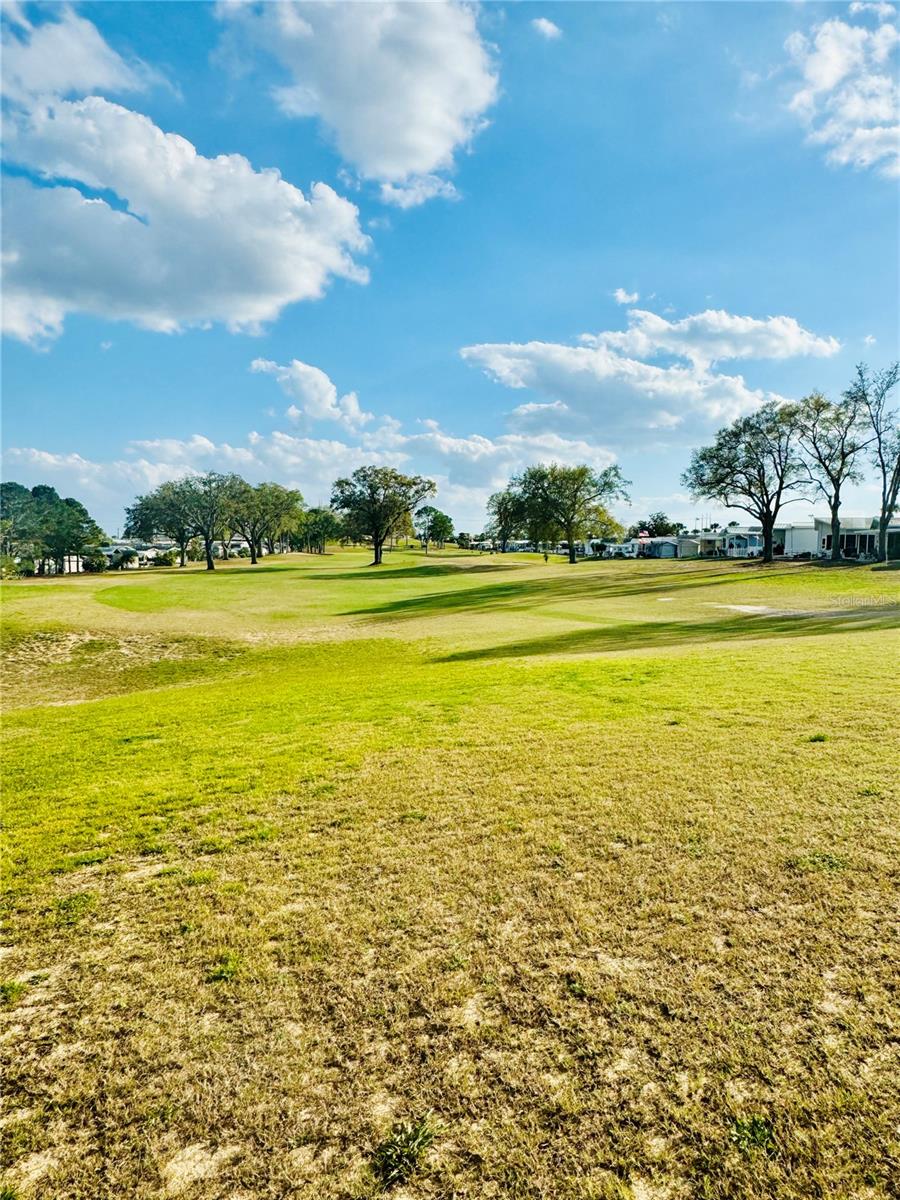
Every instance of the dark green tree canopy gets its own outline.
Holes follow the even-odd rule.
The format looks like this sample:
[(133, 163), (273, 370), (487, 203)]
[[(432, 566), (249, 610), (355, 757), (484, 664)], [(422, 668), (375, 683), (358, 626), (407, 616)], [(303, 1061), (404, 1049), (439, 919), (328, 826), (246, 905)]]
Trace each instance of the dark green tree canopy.
[(637, 537), (643, 532), (652, 537), (669, 537), (674, 536), (684, 531), (685, 527), (682, 523), (671, 520), (663, 511), (651, 512), (645, 520), (636, 522), (628, 528), (626, 537)]
[(81, 502), (73, 498), (61, 498), (52, 486), (38, 485), (30, 489), (11, 481), (0, 485), (0, 531), (3, 553), (40, 564), (50, 560), (60, 572), (67, 557), (81, 554), (87, 547), (94, 547), (106, 540), (105, 535)]

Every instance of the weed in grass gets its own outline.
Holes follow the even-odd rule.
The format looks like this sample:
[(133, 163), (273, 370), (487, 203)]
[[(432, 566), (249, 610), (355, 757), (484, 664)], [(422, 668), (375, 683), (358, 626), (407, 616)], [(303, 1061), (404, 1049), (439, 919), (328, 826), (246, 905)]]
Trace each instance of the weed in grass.
[(276, 832), (273, 827), (262, 825), (246, 831), (235, 840), (235, 845), (248, 845), (256, 843), (265, 843), (270, 841), (275, 836)]
[(227, 952), (219, 956), (215, 964), (208, 972), (206, 976), (207, 982), (228, 982), (236, 978), (241, 971), (242, 963), (241, 957), (233, 952)]
[(743, 1154), (751, 1154), (756, 1151), (762, 1151), (768, 1156), (775, 1154), (776, 1146), (774, 1131), (771, 1121), (764, 1117), (758, 1115), (754, 1115), (748, 1118), (738, 1118), (732, 1126), (730, 1135), (732, 1141)]
[(73, 855), (48, 869), (50, 874), (62, 874), (86, 867), (101, 864), (109, 858), (109, 853), (104, 851), (96, 850)]
[(0, 1186), (0, 1200), (20, 1200), (20, 1193), (13, 1187), (9, 1185)]
[(0, 982), (0, 1003), (5, 1007), (11, 1007), (18, 1002), (27, 990), (27, 984), (23, 982), (14, 980), (5, 980)]
[(143, 843), (139, 848), (138, 852), (141, 857), (150, 857), (163, 856), (166, 852), (166, 847), (158, 842), (153, 841)]
[(204, 855), (215, 855), (223, 853), (227, 850), (228, 846), (222, 839), (216, 838), (207, 838), (200, 842), (197, 848), (198, 853)]
[(54, 921), (57, 925), (66, 926), (75, 926), (95, 907), (97, 897), (91, 892), (79, 892), (56, 900), (53, 907)]
[(568, 973), (564, 978), (566, 989), (570, 995), (578, 999), (588, 999), (588, 992), (580, 976), (576, 973)]
[(815, 872), (838, 872), (847, 869), (849, 864), (847, 859), (843, 856), (824, 851), (789, 856), (785, 861), (785, 866), (789, 869), (800, 873)]
[(372, 1162), (372, 1168), (376, 1178), (384, 1189), (406, 1182), (419, 1166), (423, 1157), (435, 1139), (436, 1132), (429, 1113), (416, 1120), (402, 1121), (394, 1125), (389, 1135), (375, 1150)]
[(211, 870), (199, 870), (194, 872), (189, 873), (184, 876), (184, 882), (186, 886), (191, 887), (203, 886), (215, 882), (217, 876), (215, 871)]
[(824, 733), (816, 733), (809, 736), (808, 741), (811, 743), (822, 743), (828, 741), (828, 735)]

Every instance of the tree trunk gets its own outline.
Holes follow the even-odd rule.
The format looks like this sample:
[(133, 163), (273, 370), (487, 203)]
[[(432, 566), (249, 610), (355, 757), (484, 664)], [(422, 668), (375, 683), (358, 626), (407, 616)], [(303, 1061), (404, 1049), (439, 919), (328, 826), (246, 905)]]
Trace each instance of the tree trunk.
[(831, 507), (831, 534), (832, 538), (831, 559), (832, 562), (840, 562), (842, 558), (840, 544), (840, 530), (839, 505)]
[(574, 530), (567, 530), (568, 552), (569, 563), (574, 565), (577, 561), (577, 558), (575, 545), (574, 534)]
[(206, 568), (209, 572), (215, 569), (212, 552), (212, 543), (211, 539), (204, 539), (204, 544), (206, 559)]
[(258, 561), (256, 545), (253, 539), (249, 539), (251, 565), (256, 565)]
[(890, 515), (884, 514), (879, 519), (877, 550), (877, 562), (886, 562), (888, 557), (887, 553), (888, 535), (888, 529), (891, 519)]
[(186, 564), (186, 558), (187, 542), (181, 542), (179, 546), (180, 552), (180, 566), (183, 568)]
[(763, 523), (763, 541), (764, 545), (763, 552), (763, 561), (769, 563), (773, 561), (774, 557), (774, 521), (766, 520)]
[(374, 557), (372, 565), (381, 565), (382, 563), (383, 539), (373, 538), (373, 543)]

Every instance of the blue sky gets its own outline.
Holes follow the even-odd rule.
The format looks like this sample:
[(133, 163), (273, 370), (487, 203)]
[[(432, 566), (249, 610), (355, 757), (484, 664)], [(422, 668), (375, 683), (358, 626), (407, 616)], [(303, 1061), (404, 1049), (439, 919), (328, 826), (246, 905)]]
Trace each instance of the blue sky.
[[(879, 367), (898, 355), (897, 56), (900, 20), (890, 4), (646, 4), (90, 4), (70, 7), (4, 4), (4, 476), (78, 495), (111, 532), (130, 497), (186, 470), (227, 469), (297, 485), (311, 503), (326, 501), (332, 479), (367, 461), (387, 462), (437, 478), (441, 504), (463, 529), (480, 529), (486, 496), (529, 461), (619, 462), (632, 484), (633, 508), (618, 507), (626, 521), (658, 507), (692, 523), (698, 512), (678, 483), (692, 446), (771, 395), (796, 398), (815, 388), (838, 393), (861, 358)], [(874, 490), (864, 484), (848, 497), (848, 511), (874, 510)]]

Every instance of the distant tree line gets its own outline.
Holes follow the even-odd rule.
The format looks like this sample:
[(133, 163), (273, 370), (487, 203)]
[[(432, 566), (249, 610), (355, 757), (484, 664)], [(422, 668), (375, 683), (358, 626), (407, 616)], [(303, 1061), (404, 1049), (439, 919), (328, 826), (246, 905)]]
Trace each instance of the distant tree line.
[(192, 541), (199, 538), (208, 570), (215, 568), (215, 545), (220, 543), (227, 558), (233, 537), (238, 536), (246, 545), (252, 565), (265, 552), (272, 553), (278, 548), (324, 554), (328, 541), (371, 542), (376, 565), (382, 561), (383, 547), (389, 538), (413, 533), (413, 513), (422, 544), (443, 543), (453, 534), (450, 518), (433, 507), (421, 508), (422, 502), (437, 491), (434, 482), (419, 476), (409, 477), (389, 467), (361, 467), (349, 477), (337, 480), (333, 486), (330, 507), (306, 508), (300, 492), (269, 481), (253, 486), (236, 474), (209, 473), (163, 484), (147, 495), (139, 496), (127, 509), (126, 536), (150, 538), (160, 535), (170, 537), (179, 547), (182, 566), (189, 555)]
[(150, 540), (161, 535), (169, 538), (178, 545), (181, 565), (185, 564), (191, 542), (196, 538), (201, 543), (207, 569), (214, 570), (215, 544), (220, 542), (224, 557), (229, 557), (229, 546), (236, 534), (245, 541), (253, 564), (264, 551), (273, 552), (276, 545), (299, 533), (304, 515), (302, 495), (299, 491), (268, 482), (253, 486), (235, 474), (208, 473), (163, 483), (150, 493), (137, 497), (126, 509), (125, 536)]
[(727, 507), (745, 510), (762, 528), (764, 561), (774, 559), (774, 528), (783, 505), (799, 499), (819, 496), (827, 504), (831, 521), (831, 560), (840, 561), (840, 510), (846, 485), (861, 481), (865, 462), (875, 468), (880, 487), (877, 548), (878, 561), (886, 561), (888, 529), (900, 496), (900, 426), (897, 409), (888, 405), (900, 372), (898, 362), (877, 373), (860, 363), (848, 389), (835, 402), (815, 391), (796, 403), (770, 402), (719, 431), (711, 445), (695, 450), (682, 480), (695, 498), (713, 500)]
[[(840, 510), (846, 485), (861, 480), (865, 462), (876, 469), (880, 493), (877, 558), (886, 559), (888, 530), (900, 497), (900, 425), (889, 398), (900, 377), (900, 363), (875, 373), (860, 363), (849, 388), (835, 402), (815, 391), (797, 403), (770, 402), (718, 431), (711, 445), (696, 449), (682, 478), (694, 497), (745, 511), (762, 526), (764, 560), (773, 560), (775, 524), (784, 505), (803, 497), (820, 496), (831, 515), (831, 558), (840, 560)], [(125, 533), (128, 538), (169, 538), (178, 548), (180, 563), (202, 557), (213, 571), (217, 545), (226, 558), (236, 537), (254, 565), (263, 553), (289, 549), (323, 554), (329, 540), (372, 544), (374, 566), (382, 563), (385, 544), (416, 535), (425, 552), (454, 538), (452, 519), (428, 502), (438, 491), (434, 480), (372, 464), (334, 482), (328, 507), (306, 508), (300, 492), (269, 481), (252, 485), (238, 475), (210, 472), (164, 483), (127, 506)], [(616, 542), (626, 533), (609, 512), (611, 502), (627, 499), (627, 482), (616, 464), (599, 471), (587, 465), (540, 464), (527, 467), (489, 498), (487, 535), (505, 551), (510, 541), (524, 536), (536, 549), (566, 542), (570, 562), (576, 562), (576, 544), (589, 538)], [(66, 558), (75, 554), (84, 570), (103, 570), (107, 561), (99, 546), (108, 539), (81, 503), (44, 484), (30, 489), (9, 481), (0, 485), (0, 549), (5, 564), (27, 573), (63, 572)], [(628, 536), (675, 536), (686, 527), (657, 511), (628, 529)], [(476, 539), (459, 532), (455, 542), (465, 549)], [(134, 554), (123, 549), (116, 562), (123, 567)]]

